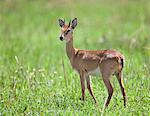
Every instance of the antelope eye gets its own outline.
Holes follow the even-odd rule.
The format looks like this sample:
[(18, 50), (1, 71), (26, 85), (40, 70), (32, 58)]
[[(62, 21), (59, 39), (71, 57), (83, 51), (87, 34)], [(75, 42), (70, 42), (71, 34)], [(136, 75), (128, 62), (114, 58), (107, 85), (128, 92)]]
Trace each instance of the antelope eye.
[(68, 30), (64, 33), (67, 35), (70, 31), (71, 30)]

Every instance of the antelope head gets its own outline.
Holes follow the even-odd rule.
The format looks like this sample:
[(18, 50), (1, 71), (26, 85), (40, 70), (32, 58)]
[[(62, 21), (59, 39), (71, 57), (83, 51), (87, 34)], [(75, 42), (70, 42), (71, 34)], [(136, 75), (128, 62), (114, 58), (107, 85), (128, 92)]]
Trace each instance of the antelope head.
[(73, 38), (73, 31), (77, 25), (77, 18), (74, 18), (71, 23), (71, 20), (70, 20), (68, 25), (65, 24), (65, 20), (59, 19), (58, 22), (59, 20), (59, 25), (61, 28), (61, 33), (60, 37), (59, 37), (61, 41), (66, 40), (66, 42), (67, 42), (71, 41), (69, 40)]

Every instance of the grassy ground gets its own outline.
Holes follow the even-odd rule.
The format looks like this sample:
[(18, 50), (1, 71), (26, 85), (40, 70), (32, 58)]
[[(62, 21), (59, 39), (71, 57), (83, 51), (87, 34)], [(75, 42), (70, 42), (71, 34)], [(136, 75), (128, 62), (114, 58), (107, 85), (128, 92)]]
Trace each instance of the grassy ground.
[[(70, 18), (78, 17), (79, 22), (74, 34), (74, 43), (77, 48), (86, 49), (107, 49), (111, 48), (116, 49), (123, 53), (126, 57), (126, 61), (124, 71), (124, 83), (128, 98), (127, 108), (123, 108), (123, 101), (120, 88), (116, 78), (114, 76), (111, 81), (114, 87), (114, 92), (112, 100), (109, 107), (105, 110), (104, 115), (139, 115), (143, 115), (147, 116), (150, 115), (150, 34), (150, 3), (146, 0), (109, 0), (106, 2), (103, 0), (92, 0), (84, 1), (78, 0), (74, 1), (70, 0), (62, 0), (58, 1), (54, 0), (40, 0), (36, 1), (22, 0), (1, 0), (0, 3), (0, 115), (49, 115), (100, 115), (105, 100), (107, 96), (107, 91), (102, 81), (101, 77), (93, 77), (92, 82), (93, 90), (99, 106), (95, 106), (91, 97), (87, 90), (86, 95), (86, 99), (84, 105), (79, 99), (81, 92), (80, 83), (78, 75), (72, 70), (68, 59), (65, 52), (65, 43), (60, 41), (58, 37), (59, 37), (60, 30), (58, 24), (58, 18), (65, 18), (69, 21)], [(62, 66), (62, 62), (64, 60), (66, 76), (67, 74), (66, 81), (64, 78), (64, 71)]]

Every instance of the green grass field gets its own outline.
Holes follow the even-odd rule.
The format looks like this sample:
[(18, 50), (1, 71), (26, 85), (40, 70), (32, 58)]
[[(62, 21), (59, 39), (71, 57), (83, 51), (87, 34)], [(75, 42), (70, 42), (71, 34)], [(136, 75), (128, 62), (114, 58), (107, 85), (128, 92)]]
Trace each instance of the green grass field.
[[(120, 88), (116, 76), (111, 79), (114, 89), (114, 93), (111, 101), (109, 107), (105, 110), (104, 115), (108, 116), (112, 115), (113, 116), (119, 115), (134, 116), (138, 115), (146, 116), (150, 115), (150, 2), (147, 0), (108, 0), (107, 2), (104, 0), (89, 0), (85, 1), (77, 0), (40, 0), (36, 1), (28, 0), (1, 0), (0, 3), (0, 115), (76, 115), (100, 115), (103, 107), (103, 104), (107, 96), (107, 91), (101, 77), (92, 77), (92, 87), (96, 98), (98, 102), (98, 106), (95, 106), (94, 102), (88, 91), (86, 91), (86, 96), (84, 104), (79, 99), (81, 92), (79, 76), (72, 69), (69, 60), (66, 55), (65, 48), (65, 42), (61, 42), (59, 39), (60, 29), (58, 25), (58, 18), (65, 18), (67, 22), (71, 18), (78, 17), (78, 25), (74, 32), (74, 47), (82, 49), (89, 49), (94, 50), (99, 49), (116, 49), (125, 55), (126, 59), (124, 70), (123, 79), (128, 98), (127, 107), (123, 108), (123, 100)], [(67, 75), (65, 80), (64, 75)], [(65, 69), (63, 68), (63, 61)]]

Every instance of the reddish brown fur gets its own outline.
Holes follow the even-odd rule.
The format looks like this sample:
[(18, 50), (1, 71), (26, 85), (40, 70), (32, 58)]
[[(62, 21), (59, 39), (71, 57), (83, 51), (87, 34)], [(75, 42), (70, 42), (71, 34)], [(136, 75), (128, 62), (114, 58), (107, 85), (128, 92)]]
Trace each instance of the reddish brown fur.
[[(124, 98), (124, 106), (126, 106), (126, 95), (122, 80), (122, 69), (123, 69), (122, 65), (124, 60), (124, 56), (119, 52), (115, 50), (80, 50), (73, 47), (73, 33), (70, 32), (70, 33), (65, 36), (64, 38), (67, 42), (66, 45), (66, 49), (67, 55), (73, 68), (74, 69), (79, 73), (80, 77), (82, 91), (82, 95), (81, 99), (84, 100), (85, 92), (85, 79), (87, 83), (87, 87), (91, 96), (92, 96), (96, 104), (96, 100), (92, 91), (91, 85), (90, 82), (90, 78), (89, 76), (91, 72), (96, 71), (96, 69), (99, 69), (99, 72), (101, 72), (104, 83), (108, 91), (108, 97), (105, 104), (105, 107), (107, 107), (111, 99), (113, 92), (113, 88), (110, 82), (110, 78), (114, 73), (117, 77), (119, 84), (121, 88), (122, 94)], [(71, 28), (67, 26), (69, 25), (64, 25), (62, 28), (62, 34), (66, 32), (66, 31)]]
[(62, 29), (62, 32), (64, 32), (69, 28), (68, 25), (64, 25)]

